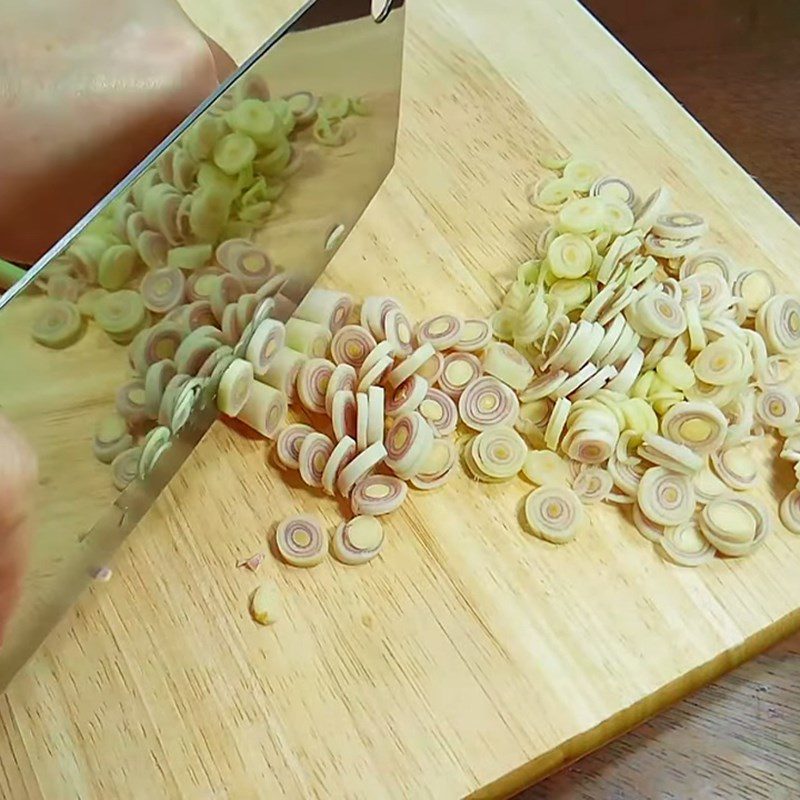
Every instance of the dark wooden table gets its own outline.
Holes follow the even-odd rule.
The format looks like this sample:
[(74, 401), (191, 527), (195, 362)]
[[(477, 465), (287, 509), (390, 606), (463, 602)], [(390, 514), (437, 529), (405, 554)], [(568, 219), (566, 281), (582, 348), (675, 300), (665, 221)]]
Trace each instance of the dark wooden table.
[[(800, 221), (800, 0), (583, 0), (585, 5), (627, 46), (706, 128), (790, 214)], [(749, 663), (614, 742), (524, 793), (519, 800), (751, 800), (797, 800), (800, 796), (800, 639), (800, 635)]]

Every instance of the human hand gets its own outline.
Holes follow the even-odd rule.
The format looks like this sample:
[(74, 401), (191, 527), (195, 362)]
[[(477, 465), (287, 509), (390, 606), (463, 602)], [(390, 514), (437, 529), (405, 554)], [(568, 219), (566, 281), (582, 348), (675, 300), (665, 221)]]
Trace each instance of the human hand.
[(6, 417), (0, 414), (0, 645), (3, 640), (5, 630), (19, 597), (27, 558), (30, 532), (30, 497), (37, 475), (36, 457), (31, 448)]

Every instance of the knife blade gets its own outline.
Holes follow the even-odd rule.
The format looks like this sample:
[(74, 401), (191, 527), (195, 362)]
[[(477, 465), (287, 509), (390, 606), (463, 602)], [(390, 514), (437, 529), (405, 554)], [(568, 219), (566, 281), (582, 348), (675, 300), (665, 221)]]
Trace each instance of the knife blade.
[[(320, 146), (330, 133), (323, 124), (316, 141), (313, 126), (291, 133), (292, 168), (300, 164), (275, 202), (276, 210), (249, 231), (246, 225), (230, 226), (213, 240), (213, 246), (244, 230), (279, 266), (286, 280), (272, 315), (284, 322), (314, 283), (371, 200), (394, 163), (398, 125), (405, 13), (403, 0), (311, 0), (268, 39), (250, 58), (66, 235), (54, 245), (0, 301), (0, 408), (35, 446), (41, 467), (36, 499), (36, 528), (21, 601), (0, 650), (0, 686), (1, 690), (121, 544), (215, 420), (218, 376), (194, 380), (184, 395), (189, 412), (152, 469), (135, 478), (122, 492), (113, 487), (110, 468), (92, 455), (92, 437), (98, 418), (114, 410), (118, 386), (131, 377), (127, 346), (111, 341), (91, 319), (77, 342), (64, 349), (47, 349), (32, 339), (29, 331), (49, 300), (44, 293), (53, 277), (77, 268), (93, 277), (104, 254), (96, 240), (128, 245), (158, 268), (166, 257), (160, 236), (148, 237), (159, 247), (142, 250), (141, 233), (146, 229), (167, 239), (167, 249), (198, 242), (189, 216), (182, 223), (140, 214), (137, 226), (128, 222), (140, 208), (146, 188), (160, 183), (174, 185), (179, 204), (194, 195), (214, 169), (188, 164), (185, 155), (190, 139), (202, 141), (201, 126), (214, 127), (243, 99), (283, 98), (304, 91), (335, 106), (338, 98), (361, 98), (369, 113), (347, 121), (345, 142), (337, 147)], [(242, 354), (254, 327), (252, 303), (240, 321), (241, 333), (232, 345), (235, 354)], [(266, 169), (270, 187), (278, 186), (273, 164)], [(141, 442), (140, 425), (130, 433)], [(256, 183), (257, 174), (242, 179)], [(213, 149), (205, 158), (213, 162)]]

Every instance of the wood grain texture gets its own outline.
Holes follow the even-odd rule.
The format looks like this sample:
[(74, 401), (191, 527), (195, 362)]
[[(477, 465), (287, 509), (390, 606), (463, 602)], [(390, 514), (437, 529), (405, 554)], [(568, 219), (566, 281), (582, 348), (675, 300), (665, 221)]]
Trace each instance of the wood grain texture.
[[(436, 494), (417, 495), (387, 522), (388, 543), (383, 558), (359, 570), (328, 563), (304, 573), (268, 560), (259, 576), (276, 582), (286, 615), (273, 629), (256, 629), (246, 615), (246, 598), (259, 579), (232, 568), (237, 557), (263, 547), (274, 517), (313, 506), (332, 525), (340, 513), (334, 502), (289, 485), (268, 465), (266, 445), (216, 425), (119, 554), (114, 581), (93, 588), (14, 682), (0, 704), (0, 796), (54, 797), (66, 786), (77, 797), (445, 797), (506, 795), (618, 734), (800, 626), (800, 539), (779, 531), (754, 558), (691, 571), (665, 565), (613, 509), (591, 509), (591, 525), (573, 545), (559, 549), (523, 536), (515, 519), (523, 483), (478, 488), (462, 477)], [(736, 260), (766, 267), (786, 285), (800, 230), (575, 2), (457, 0), (410, 6), (403, 122), (397, 168), (331, 265), (325, 282), (359, 294), (395, 293), (415, 316), (445, 308), (460, 313), (488, 313), (545, 219), (524, 204), (524, 186), (539, 175), (535, 154), (558, 144), (600, 156), (610, 169), (628, 176), (644, 191), (666, 180), (684, 206), (703, 211)], [(761, 492), (786, 490), (766, 464)], [(213, 19), (221, 4), (194, 0)], [(225, 13), (232, 30), (256, 31)]]

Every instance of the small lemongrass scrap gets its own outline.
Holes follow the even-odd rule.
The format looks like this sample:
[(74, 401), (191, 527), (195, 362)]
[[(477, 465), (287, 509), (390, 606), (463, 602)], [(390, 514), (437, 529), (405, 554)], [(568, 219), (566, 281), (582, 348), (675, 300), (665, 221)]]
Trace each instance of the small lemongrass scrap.
[(263, 583), (254, 591), (250, 598), (249, 609), (252, 619), (257, 623), (264, 626), (270, 625), (277, 621), (281, 615), (281, 606), (278, 593), (276, 588), (273, 584)]

